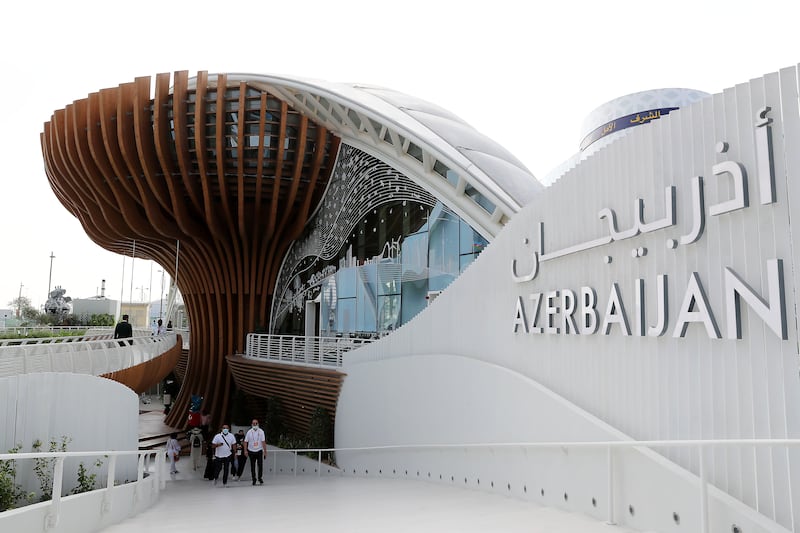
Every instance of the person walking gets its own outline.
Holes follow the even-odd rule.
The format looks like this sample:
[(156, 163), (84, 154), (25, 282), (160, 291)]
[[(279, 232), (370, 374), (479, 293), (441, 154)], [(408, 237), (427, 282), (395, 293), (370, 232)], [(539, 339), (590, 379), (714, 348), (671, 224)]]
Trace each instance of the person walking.
[(234, 435), (230, 433), (228, 425), (223, 425), (221, 432), (215, 435), (212, 441), (212, 445), (214, 449), (214, 485), (217, 485), (220, 470), (223, 470), (223, 486), (227, 487), (229, 470), (236, 447), (236, 441)]
[[(249, 457), (251, 473), (252, 485), (255, 485), (257, 479), (259, 484), (263, 485), (263, 461), (266, 456), (267, 448), (264, 431), (259, 428), (259, 424), (257, 419), (253, 419), (251, 423), (251, 427), (245, 436), (245, 457)], [(256, 463), (257, 465), (257, 472), (258, 476), (256, 478)]]
[(120, 322), (116, 325), (113, 338), (116, 339), (120, 339), (129, 338), (133, 336), (132, 326), (129, 322), (129, 314), (123, 314)]
[(244, 447), (244, 439), (245, 435), (242, 429), (239, 429), (235, 435), (237, 445), (236, 450), (234, 455), (232, 473), (235, 481), (240, 481), (245, 467), (246, 459), (243, 453)]
[(166, 453), (170, 461), (170, 474), (175, 474), (179, 473), (176, 467), (176, 462), (178, 459), (181, 452), (181, 447), (177, 439), (177, 432), (171, 433), (166, 445)]

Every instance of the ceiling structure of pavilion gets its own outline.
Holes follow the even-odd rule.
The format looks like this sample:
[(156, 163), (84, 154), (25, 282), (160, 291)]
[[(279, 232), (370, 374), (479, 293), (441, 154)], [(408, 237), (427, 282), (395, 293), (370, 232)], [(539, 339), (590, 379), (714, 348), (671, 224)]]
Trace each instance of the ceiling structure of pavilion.
[(324, 194), (341, 141), (339, 136), (268, 91), (242, 80), (231, 81), (223, 74), (210, 77), (202, 71), (190, 83), (187, 71), (145, 77), (91, 94), (54, 113), (40, 136), (47, 177), (59, 201), (78, 219), (92, 240), (107, 250), (159, 262), (177, 283), (192, 321), (191, 357), (184, 385), (166, 423), (182, 427), (191, 393), (203, 395), (216, 425), (228, 411), (231, 381), (225, 356), (243, 351), (246, 334), (267, 325), (276, 275), (288, 245), (298, 236)]

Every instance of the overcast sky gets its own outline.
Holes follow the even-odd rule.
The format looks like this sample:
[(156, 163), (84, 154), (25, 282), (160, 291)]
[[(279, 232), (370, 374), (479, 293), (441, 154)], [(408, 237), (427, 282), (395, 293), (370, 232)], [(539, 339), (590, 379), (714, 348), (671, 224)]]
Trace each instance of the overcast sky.
[(96, 246), (53, 194), (44, 172), (39, 135), (53, 111), (102, 88), (113, 87), (142, 76), (179, 70), (284, 74), (335, 81), (384, 85), (445, 107), (514, 153), (536, 177), (541, 177), (577, 151), (583, 118), (593, 109), (618, 96), (654, 88), (687, 87), (711, 93), (800, 62), (800, 43), (798, 39), (795, 1), (728, 2), (703, 0), (659, 2), (627, 1), (529, 2), (518, 0), (469, 1), (406, 0), (395, 2), (374, 0), (230, 1), (38, 2), (22, 2), (5, 2), (0, 9), (0, 102), (3, 108), (0, 132), (0, 309), (22, 293), (38, 308), (46, 300), (52, 253), (52, 288), (60, 284), (73, 299), (94, 296), (105, 278), (108, 298), (159, 299), (161, 281), (160, 267), (141, 260), (131, 261)]

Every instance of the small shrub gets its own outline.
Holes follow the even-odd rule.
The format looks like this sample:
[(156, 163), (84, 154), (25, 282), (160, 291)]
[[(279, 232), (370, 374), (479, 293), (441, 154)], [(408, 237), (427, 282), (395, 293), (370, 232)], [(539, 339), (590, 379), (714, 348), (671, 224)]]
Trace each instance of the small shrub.
[[(311, 447), (322, 449), (332, 447), (333, 437), (333, 431), (331, 418), (328, 412), (324, 407), (318, 406), (312, 415), (309, 428)], [(330, 452), (323, 452), (323, 458), (329, 459)]]
[(266, 435), (266, 441), (270, 444), (281, 446), (277, 443), (283, 438), (286, 433), (286, 428), (284, 420), (284, 411), (282, 403), (279, 397), (274, 396), (268, 399), (267, 409), (265, 417), (265, 426), (264, 430)]
[[(16, 460), (0, 460), (0, 512), (14, 508), (17, 503), (21, 501), (30, 501), (34, 494), (27, 494), (19, 485), (15, 483), (16, 475)], [(6, 453), (17, 453), (22, 449), (21, 445), (17, 445)]]
[[(71, 492), (72, 495), (91, 491), (95, 489), (97, 473), (95, 472), (89, 474), (83, 462), (80, 462), (78, 469), (78, 484)], [(94, 468), (98, 468), (102, 466), (103, 460), (97, 459), (94, 464)]]
[[(52, 497), (52, 492), (53, 472), (56, 458), (36, 458), (34, 461), (34, 472), (38, 479), (41, 492), (40, 501), (49, 501)], [(67, 444), (72, 440), (68, 437), (62, 436), (60, 442), (53, 439), (50, 440), (48, 452), (67, 451)], [(42, 452), (42, 442), (37, 439), (32, 446), (33, 452)]]

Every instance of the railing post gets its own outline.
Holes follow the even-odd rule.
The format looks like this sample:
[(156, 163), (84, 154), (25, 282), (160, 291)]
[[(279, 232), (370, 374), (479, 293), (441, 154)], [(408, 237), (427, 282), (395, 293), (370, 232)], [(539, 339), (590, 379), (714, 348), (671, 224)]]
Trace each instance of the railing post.
[(145, 455), (141, 454), (138, 458), (137, 473), (137, 481), (136, 486), (134, 490), (134, 509), (139, 499), (141, 490), (143, 490), (142, 487), (144, 476), (144, 467)]
[(321, 463), (322, 449), (318, 450), (318, 477), (322, 476), (321, 475)]
[(159, 451), (153, 452), (153, 460), (155, 467), (155, 473), (154, 490), (156, 494), (161, 490), (166, 489), (167, 469), (167, 464), (166, 449), (164, 449)]
[(63, 480), (63, 472), (64, 456), (57, 457), (54, 465), (53, 482), (52, 487), (50, 511), (47, 516), (45, 522), (46, 529), (52, 529), (58, 526), (60, 514), (60, 505)]
[(101, 509), (101, 514), (106, 514), (110, 512), (112, 507), (112, 499), (111, 492), (115, 485), (115, 472), (117, 457), (116, 455), (112, 455), (109, 459), (107, 477), (106, 488), (104, 492), (103, 501)]
[(272, 454), (273, 456), (273, 475), (277, 476), (277, 454), (274, 450)]
[(699, 455), (700, 490), (701, 506), (700, 511), (701, 533), (709, 533), (708, 499), (708, 483), (705, 462), (705, 450), (702, 444), (698, 445)]
[(297, 451), (294, 451), (294, 475), (296, 478), (297, 474), (297, 466), (298, 462)]
[(608, 486), (608, 496), (607, 519), (607, 523), (611, 525), (616, 524), (615, 517), (615, 508), (614, 487), (615, 483), (614, 472), (615, 468), (614, 461), (614, 451), (613, 447), (609, 445), (607, 448), (607, 464), (608, 472), (607, 476)]

